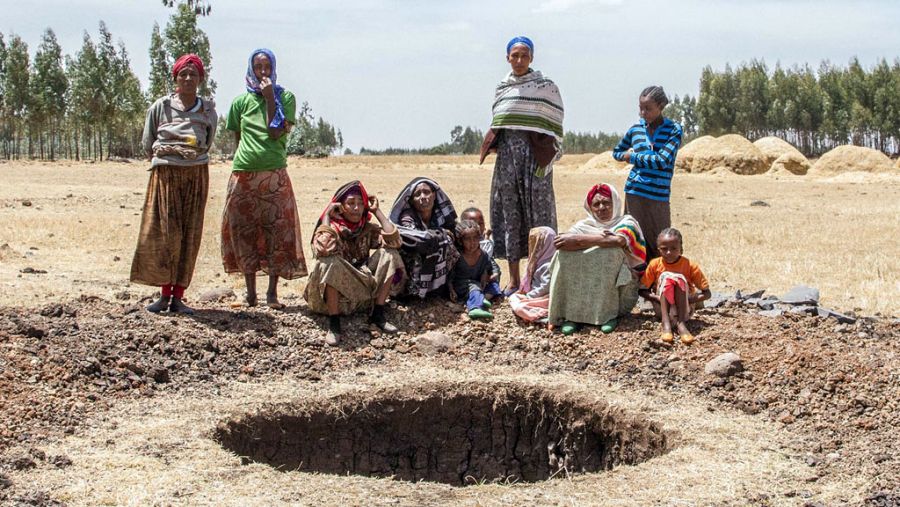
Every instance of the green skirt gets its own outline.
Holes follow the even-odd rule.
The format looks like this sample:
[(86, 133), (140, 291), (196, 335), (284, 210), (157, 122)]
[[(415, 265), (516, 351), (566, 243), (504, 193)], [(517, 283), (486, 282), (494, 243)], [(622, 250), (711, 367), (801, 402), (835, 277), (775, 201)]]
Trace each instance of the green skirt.
[(549, 323), (556, 324), (566, 321), (588, 324), (600, 325), (612, 319), (629, 313), (636, 303), (638, 296), (638, 281), (626, 264), (624, 250), (617, 248), (592, 247), (584, 250), (576, 251), (557, 251), (551, 262), (551, 274), (549, 312)]

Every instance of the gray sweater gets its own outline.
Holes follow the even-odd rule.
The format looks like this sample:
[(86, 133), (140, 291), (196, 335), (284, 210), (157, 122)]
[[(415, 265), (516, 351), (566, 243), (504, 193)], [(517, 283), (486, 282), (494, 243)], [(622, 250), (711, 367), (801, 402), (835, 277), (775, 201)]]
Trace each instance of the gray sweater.
[(213, 100), (198, 98), (197, 103), (189, 110), (184, 111), (176, 93), (156, 100), (148, 110), (142, 138), (142, 146), (147, 155), (152, 157), (151, 167), (165, 165), (188, 166), (204, 164), (209, 162), (208, 151), (215, 137), (218, 118)]

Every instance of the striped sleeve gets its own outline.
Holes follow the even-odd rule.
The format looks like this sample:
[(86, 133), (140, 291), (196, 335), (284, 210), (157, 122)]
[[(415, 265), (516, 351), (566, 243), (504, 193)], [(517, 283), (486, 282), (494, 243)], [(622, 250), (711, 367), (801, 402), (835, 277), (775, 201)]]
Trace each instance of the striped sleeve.
[(626, 133), (613, 150), (613, 157), (619, 161), (623, 161), (625, 154), (628, 149), (632, 147), (632, 134), (634, 129), (632, 126)]
[(631, 162), (635, 167), (656, 170), (672, 170), (674, 166), (674, 161), (682, 140), (682, 130), (679, 125), (674, 124), (671, 132), (666, 141), (665, 145), (657, 152), (649, 151), (633, 154), (631, 157)]
[(627, 223), (623, 223), (613, 229), (613, 233), (623, 237), (626, 241), (626, 246), (633, 256), (642, 262), (646, 262), (646, 248), (645, 243), (641, 236), (637, 231), (636, 227)]

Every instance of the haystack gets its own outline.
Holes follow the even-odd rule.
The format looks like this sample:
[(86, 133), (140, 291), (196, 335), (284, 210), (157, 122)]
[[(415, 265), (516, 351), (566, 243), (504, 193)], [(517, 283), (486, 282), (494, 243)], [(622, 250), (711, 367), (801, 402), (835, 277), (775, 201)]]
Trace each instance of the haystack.
[(579, 167), (579, 172), (613, 172), (623, 170), (629, 170), (632, 165), (615, 160), (612, 155), (612, 151), (608, 151), (595, 156)]
[(716, 141), (713, 136), (706, 135), (698, 138), (685, 145), (678, 151), (675, 165), (675, 169), (680, 171), (691, 172), (694, 154), (700, 149), (710, 143)]
[(821, 156), (809, 171), (818, 175), (834, 175), (847, 172), (890, 173), (896, 169), (894, 164), (886, 154), (870, 148), (848, 145), (839, 146)]
[(719, 168), (724, 168), (736, 174), (747, 175), (764, 173), (769, 167), (761, 150), (743, 136), (735, 134), (729, 134), (720, 137), (710, 142), (705, 142), (690, 153), (685, 162), (689, 164), (690, 172), (707, 172)]
[(803, 155), (793, 145), (780, 138), (772, 136), (767, 136), (752, 143), (763, 152), (767, 165), (771, 165), (778, 158), (786, 154)]
[(800, 153), (786, 153), (778, 157), (771, 165), (768, 174), (784, 174), (789, 173), (795, 175), (805, 175), (810, 170), (811, 165), (808, 159)]

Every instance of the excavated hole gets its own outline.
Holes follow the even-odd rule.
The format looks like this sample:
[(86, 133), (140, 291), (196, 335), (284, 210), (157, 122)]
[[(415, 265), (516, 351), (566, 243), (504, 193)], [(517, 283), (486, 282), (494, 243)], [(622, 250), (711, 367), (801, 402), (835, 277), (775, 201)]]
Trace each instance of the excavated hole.
[(432, 481), (458, 486), (495, 481), (532, 482), (569, 474), (608, 470), (618, 465), (634, 465), (664, 453), (669, 449), (667, 437), (658, 424), (608, 405), (530, 386), (507, 384), (480, 385), (443, 383), (378, 392), (367, 399), (357, 394), (346, 395), (311, 404), (283, 404), (220, 423), (213, 436), (223, 447), (243, 457), (244, 463), (262, 462), (280, 469), (394, 478), (411, 481)]

